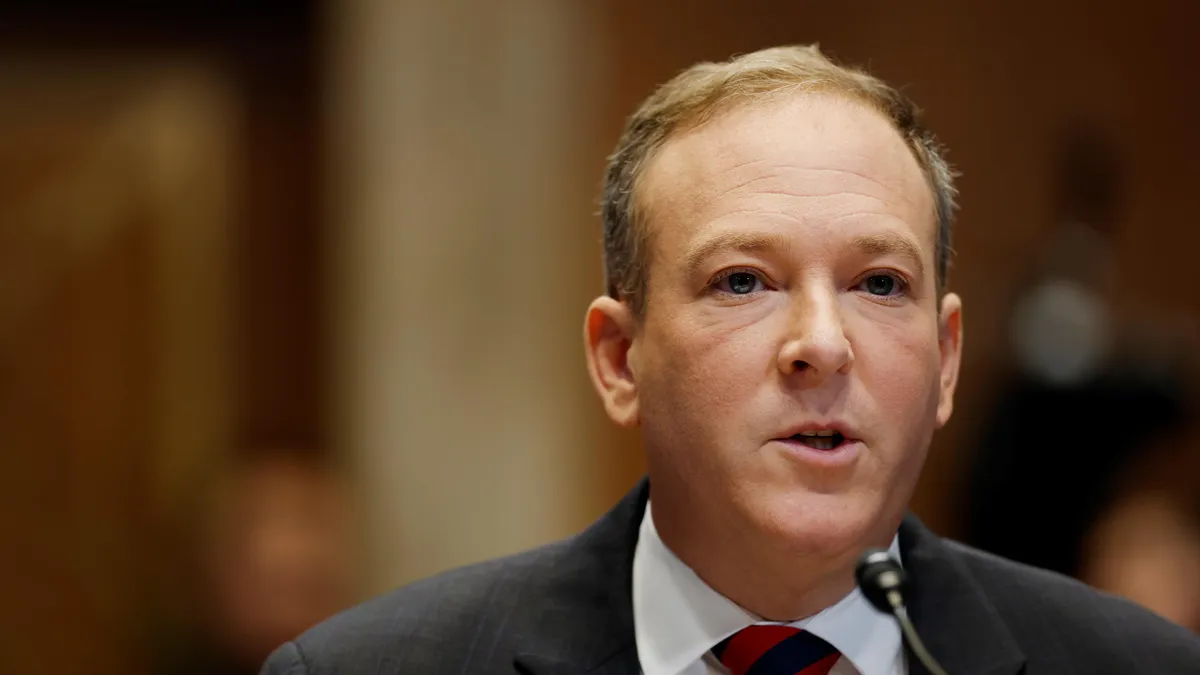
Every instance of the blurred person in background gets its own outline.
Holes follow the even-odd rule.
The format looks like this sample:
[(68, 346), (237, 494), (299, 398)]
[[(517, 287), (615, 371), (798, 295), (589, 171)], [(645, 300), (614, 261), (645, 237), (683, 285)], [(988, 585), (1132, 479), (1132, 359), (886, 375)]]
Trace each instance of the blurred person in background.
[[(1000, 388), (975, 453), (966, 491), (965, 541), (1005, 557), (1072, 576), (1081, 576), (1086, 561), (1085, 541), (1122, 490), (1130, 490), (1126, 475), (1144, 473), (1141, 467), (1170, 446), (1175, 457), (1190, 450), (1174, 447), (1189, 416), (1195, 372), (1184, 323), (1177, 317), (1148, 314), (1138, 304), (1128, 309), (1118, 304), (1118, 242), (1125, 163), (1108, 136), (1088, 123), (1078, 122), (1068, 126), (1058, 138), (1051, 226), (1033, 256), (1029, 277), (1015, 303), (1009, 320), (1012, 368)], [(1139, 521), (1160, 512), (1138, 508)], [(1199, 473), (1186, 475), (1193, 492)]]
[(589, 374), (612, 422), (641, 431), (650, 474), (610, 512), (577, 537), (525, 553), (448, 572), (365, 603), (284, 644), (265, 664), (264, 674), (531, 673), (892, 675), (927, 672), (903, 647), (897, 623), (871, 607), (854, 583), (855, 564), (869, 547), (887, 548), (913, 579), (908, 614), (947, 673), (1058, 675), (1065, 673), (1194, 673), (1200, 665), (1200, 639), (1133, 604), (1100, 594), (1077, 581), (1010, 562), (939, 538), (906, 512), (933, 434), (951, 418), (961, 356), (962, 300), (946, 288), (954, 189), (952, 174), (912, 102), (877, 78), (838, 66), (812, 47), (788, 47), (690, 67), (654, 92), (629, 121), (608, 166), (602, 210), (608, 290), (586, 310), (585, 343)]
[(327, 459), (316, 453), (287, 449), (265, 448), (235, 453), (204, 486), (185, 569), (190, 570), (191, 579), (174, 576), (177, 612), (184, 615), (180, 634), (167, 636), (160, 672), (229, 675), (256, 672), (267, 655), (277, 645), (347, 606), (351, 602), (352, 576), (349, 500), (344, 486)]
[(1200, 634), (1200, 488), (1200, 426), (1193, 424), (1191, 428), (1165, 437), (1148, 447), (1131, 463), (1130, 470), (1114, 481), (1111, 500), (1101, 511), (1082, 542), (1080, 577), (1092, 585), (1135, 601)]

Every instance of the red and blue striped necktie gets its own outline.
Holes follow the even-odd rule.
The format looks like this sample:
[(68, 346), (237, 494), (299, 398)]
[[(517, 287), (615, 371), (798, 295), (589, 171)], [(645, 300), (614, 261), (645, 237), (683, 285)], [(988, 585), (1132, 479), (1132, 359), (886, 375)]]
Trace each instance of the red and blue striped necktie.
[(810, 632), (784, 625), (752, 625), (736, 633), (711, 649), (719, 661), (731, 671), (732, 675), (827, 675), (841, 655), (832, 645)]

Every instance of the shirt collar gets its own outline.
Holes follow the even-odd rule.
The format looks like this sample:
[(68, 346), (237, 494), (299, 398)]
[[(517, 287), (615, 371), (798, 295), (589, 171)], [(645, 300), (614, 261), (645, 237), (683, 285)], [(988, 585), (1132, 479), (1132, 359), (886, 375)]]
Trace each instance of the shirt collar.
[[(649, 502), (641, 523), (633, 564), (633, 612), (638, 655), (644, 675), (678, 675), (705, 656), (712, 646), (741, 629), (756, 623), (767, 623), (711, 588), (666, 546), (656, 532)], [(901, 631), (892, 619), (876, 611), (857, 588), (837, 603), (808, 618), (787, 624), (810, 631), (830, 643), (864, 675), (889, 675), (901, 649)], [(898, 537), (894, 537), (889, 552), (899, 561)]]

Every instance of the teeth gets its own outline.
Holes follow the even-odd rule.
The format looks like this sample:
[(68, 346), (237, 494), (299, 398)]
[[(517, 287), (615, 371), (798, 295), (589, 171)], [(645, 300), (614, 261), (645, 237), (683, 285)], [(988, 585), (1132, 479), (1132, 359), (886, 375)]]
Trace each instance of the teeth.
[(832, 450), (835, 445), (836, 439), (831, 437), (817, 436), (806, 436), (804, 437), (809, 440), (802, 441), (807, 445), (819, 450)]
[(803, 432), (800, 435), (808, 437), (832, 437), (836, 432), (832, 430), (821, 430), (823, 431)]

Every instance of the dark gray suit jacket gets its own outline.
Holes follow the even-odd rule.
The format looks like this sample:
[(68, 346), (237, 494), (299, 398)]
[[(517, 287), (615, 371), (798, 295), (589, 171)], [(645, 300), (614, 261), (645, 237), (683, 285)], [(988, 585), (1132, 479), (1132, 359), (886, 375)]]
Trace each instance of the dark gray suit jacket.
[[(455, 570), (392, 592), (326, 621), (276, 651), (264, 666), (263, 675), (494, 674), (568, 675), (581, 673), (636, 675), (639, 671), (634, 635), (631, 592), (632, 559), (649, 489), (645, 480), (607, 515), (576, 537), (509, 558)], [(1127, 602), (1097, 592), (1068, 578), (1027, 567), (941, 539), (910, 516), (900, 530), (901, 556), (913, 583), (909, 612), (929, 649), (950, 675), (1063, 675), (1200, 674), (1200, 637)], [(926, 671), (909, 655), (909, 673), (919, 675)]]

